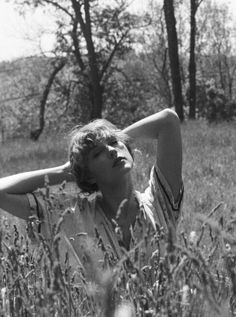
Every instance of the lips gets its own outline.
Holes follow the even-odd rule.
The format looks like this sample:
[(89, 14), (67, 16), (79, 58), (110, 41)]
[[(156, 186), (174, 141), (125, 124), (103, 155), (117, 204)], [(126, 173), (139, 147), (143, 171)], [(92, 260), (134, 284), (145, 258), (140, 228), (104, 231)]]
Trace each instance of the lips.
[(118, 165), (124, 160), (125, 160), (125, 157), (117, 157), (114, 161), (112, 167), (114, 167)]

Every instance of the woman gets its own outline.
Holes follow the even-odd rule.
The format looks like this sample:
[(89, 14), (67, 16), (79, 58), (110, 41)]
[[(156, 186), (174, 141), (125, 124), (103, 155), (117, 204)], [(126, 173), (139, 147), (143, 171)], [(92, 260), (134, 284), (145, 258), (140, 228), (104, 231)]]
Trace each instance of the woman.
[[(48, 210), (48, 205), (36, 190), (44, 186), (45, 175), (49, 180), (49, 186), (72, 180), (71, 171), (81, 191), (76, 200), (60, 199), (63, 204), (59, 209), (68, 211), (63, 214), (63, 223), (61, 231), (61, 256), (69, 250), (74, 266), (79, 265), (87, 269), (93, 264), (104, 267), (109, 257), (109, 264), (117, 262), (125, 252), (140, 247), (148, 234), (150, 239), (161, 227), (166, 233), (170, 230), (175, 234), (183, 194), (182, 175), (182, 149), (179, 119), (175, 112), (168, 108), (153, 115), (147, 117), (129, 126), (121, 131), (105, 120), (97, 120), (83, 127), (76, 127), (72, 134), (69, 153), (70, 163), (56, 167), (14, 175), (0, 179), (0, 207), (10, 213), (26, 220), (33, 216), (39, 217), (40, 223), (38, 229), (48, 240), (52, 235), (52, 225), (58, 221), (60, 213)], [(143, 194), (135, 190), (131, 175), (131, 171), (133, 167), (133, 156), (128, 141), (141, 138), (157, 140), (156, 160), (152, 169), (148, 186)], [(147, 261), (153, 249), (146, 246), (144, 251)], [(159, 255), (163, 255), (160, 250)]]

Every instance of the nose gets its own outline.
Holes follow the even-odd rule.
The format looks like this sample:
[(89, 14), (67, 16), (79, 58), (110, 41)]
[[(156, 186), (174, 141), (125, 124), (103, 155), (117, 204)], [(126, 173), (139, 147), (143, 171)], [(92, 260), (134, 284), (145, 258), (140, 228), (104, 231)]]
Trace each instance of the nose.
[(108, 152), (109, 158), (114, 159), (118, 158), (117, 157), (117, 152), (115, 148), (111, 146), (107, 145), (106, 147)]

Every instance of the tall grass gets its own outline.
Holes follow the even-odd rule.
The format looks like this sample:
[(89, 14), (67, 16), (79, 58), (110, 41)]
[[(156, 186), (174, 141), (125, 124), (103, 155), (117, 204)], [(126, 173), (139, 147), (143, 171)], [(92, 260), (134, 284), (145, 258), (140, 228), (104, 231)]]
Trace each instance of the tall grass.
[(19, 139), (9, 140), (4, 143), (0, 145), (1, 146), (0, 157), (0, 161), (1, 177), (15, 173), (26, 171), (33, 169), (43, 168), (56, 165), (66, 161), (67, 157), (67, 139), (65, 135), (62, 134), (58, 135), (53, 135), (49, 136), (43, 135), (41, 139), (37, 142), (27, 139)]
[(208, 125), (204, 122), (192, 122), (183, 126), (183, 149), (184, 155), (183, 172), (185, 188), (184, 208), (185, 222), (185, 229), (189, 228), (193, 228), (192, 219), (192, 214), (199, 213), (206, 214), (220, 202), (223, 203), (216, 217), (222, 217), (225, 219), (236, 212), (236, 198), (235, 194), (236, 184), (236, 127), (235, 123), (229, 123)]
[[(53, 243), (49, 245), (41, 236), (35, 233), (40, 247), (32, 249), (27, 237), (23, 238), (14, 224), (18, 223), (15, 218), (3, 213), (1, 224), (0, 273), (2, 278), (0, 284), (1, 292), (0, 315), (7, 316), (112, 316), (112, 312), (117, 316), (129, 317), (134, 315), (141, 316), (235, 316), (236, 278), (235, 266), (236, 260), (234, 227), (236, 202), (235, 190), (236, 178), (236, 128), (234, 124), (208, 125), (204, 122), (186, 122), (182, 127), (184, 160), (183, 167), (183, 176), (185, 187), (185, 195), (182, 216), (178, 234), (178, 241), (173, 241), (171, 235), (166, 240), (166, 252), (164, 258), (160, 259), (158, 253), (153, 254), (147, 266), (140, 267), (138, 258), (134, 259), (130, 253), (126, 254), (114, 271), (107, 271), (101, 277), (99, 273), (93, 283), (86, 280), (82, 271), (73, 272), (70, 268), (68, 258), (65, 266), (61, 266), (58, 251), (57, 231), (55, 231)], [(22, 140), (14, 141), (1, 146), (0, 163), (2, 176), (31, 169), (35, 169), (60, 164), (66, 160), (66, 142), (64, 137), (49, 137), (37, 143)], [(136, 163), (139, 167), (134, 174), (135, 182), (140, 190), (146, 187), (150, 168), (153, 163), (155, 151), (152, 144), (135, 144), (142, 152), (135, 151)], [(164, 239), (163, 234), (159, 232), (150, 239)], [(22, 221), (19, 226), (22, 233), (24, 230)]]

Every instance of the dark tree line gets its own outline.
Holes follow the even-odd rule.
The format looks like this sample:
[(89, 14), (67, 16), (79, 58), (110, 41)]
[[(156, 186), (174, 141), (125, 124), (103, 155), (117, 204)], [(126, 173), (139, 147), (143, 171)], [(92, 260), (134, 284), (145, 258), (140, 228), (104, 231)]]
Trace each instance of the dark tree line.
[[(197, 67), (202, 66), (196, 62), (196, 56), (202, 58), (199, 49), (200, 38), (205, 32), (198, 29), (199, 16), (195, 17), (203, 0), (190, 0), (188, 11), (188, 21), (190, 28), (189, 34), (184, 34), (190, 39), (186, 54), (183, 58), (180, 43), (182, 35), (178, 28), (179, 20), (176, 20), (176, 12), (184, 3), (176, 0), (163, 0), (160, 11), (161, 21), (154, 27), (159, 28), (156, 43), (151, 43), (152, 46), (158, 47), (155, 52), (154, 48), (147, 54), (144, 68), (141, 74), (137, 75), (138, 68), (126, 69), (126, 65), (132, 68), (132, 55), (142, 59), (143, 53), (134, 53), (139, 40), (141, 26), (148, 25), (146, 16), (139, 16), (132, 14), (127, 10), (128, 6), (127, 0), (118, 0), (111, 4), (107, 3), (103, 5), (96, 0), (64, 0), (60, 1), (50, 0), (11, 0), (25, 10), (29, 6), (47, 8), (51, 7), (60, 15), (57, 21), (56, 42), (53, 58), (47, 59), (50, 65), (44, 85), (41, 85), (36, 94), (41, 90), (41, 96), (38, 100), (39, 111), (38, 126), (32, 128), (31, 138), (37, 140), (45, 127), (45, 113), (51, 101), (50, 96), (56, 93), (62, 97), (62, 103), (58, 97), (58, 102), (65, 106), (65, 115), (69, 104), (73, 104), (75, 109), (72, 116), (78, 117), (81, 122), (101, 117), (109, 111), (111, 115), (117, 113), (132, 111), (140, 112), (140, 116), (145, 114), (143, 109), (139, 108), (143, 98), (151, 98), (147, 102), (148, 108), (153, 98), (154, 104), (160, 106), (174, 106), (181, 120), (184, 120), (184, 106), (188, 105), (188, 115), (190, 119), (195, 119), (199, 109), (199, 97), (197, 77)], [(229, 92), (232, 97), (233, 70), (228, 59), (222, 57), (220, 42), (219, 40), (215, 46), (218, 53), (218, 64), (222, 87), (226, 87), (223, 67), (228, 69)], [(150, 92), (162, 96), (157, 98), (150, 97)], [(186, 88), (187, 77), (189, 86), (186, 94), (182, 87)], [(208, 97), (204, 96), (202, 105)], [(204, 58), (202, 65), (208, 60)], [(208, 68), (201, 70), (203, 74)], [(183, 66), (183, 60), (188, 67)], [(203, 20), (202, 25), (208, 23)]]

